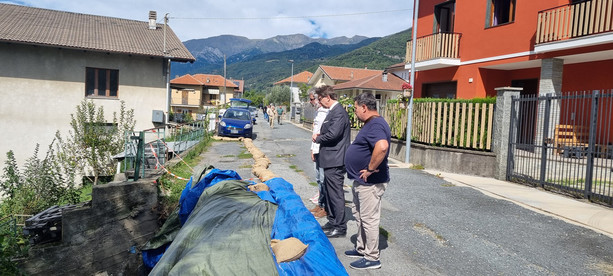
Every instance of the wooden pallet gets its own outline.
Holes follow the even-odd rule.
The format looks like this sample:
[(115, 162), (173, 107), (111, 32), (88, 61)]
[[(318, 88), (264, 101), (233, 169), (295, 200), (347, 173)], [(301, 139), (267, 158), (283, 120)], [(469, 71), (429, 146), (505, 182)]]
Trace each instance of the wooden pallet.
[(565, 157), (569, 156), (576, 157), (580, 157), (585, 155), (581, 153), (588, 147), (589, 133), (589, 128), (584, 126), (578, 125), (557, 125), (555, 129), (553, 142), (556, 149), (556, 153), (560, 154), (564, 154)]

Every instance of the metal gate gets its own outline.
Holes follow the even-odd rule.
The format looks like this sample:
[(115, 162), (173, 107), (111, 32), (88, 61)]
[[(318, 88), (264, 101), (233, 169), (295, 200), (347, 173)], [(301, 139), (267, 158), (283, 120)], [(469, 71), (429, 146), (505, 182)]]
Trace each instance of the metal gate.
[(509, 147), (507, 177), (511, 181), (542, 187), (613, 206), (613, 90), (584, 91), (544, 96), (527, 95), (512, 98), (511, 125), (509, 135)]

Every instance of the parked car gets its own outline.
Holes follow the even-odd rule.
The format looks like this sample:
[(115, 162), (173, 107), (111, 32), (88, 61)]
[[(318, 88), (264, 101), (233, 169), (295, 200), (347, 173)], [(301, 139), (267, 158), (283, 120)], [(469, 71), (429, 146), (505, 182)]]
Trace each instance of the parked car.
[(252, 116), (253, 117), (258, 117), (258, 109), (256, 107), (252, 106), (250, 106), (249, 109)]
[(252, 138), (252, 131), (253, 127), (251, 114), (248, 109), (242, 108), (233, 108), (231, 107), (226, 110), (222, 117), (220, 115), (220, 120), (218, 126), (218, 136), (241, 137)]

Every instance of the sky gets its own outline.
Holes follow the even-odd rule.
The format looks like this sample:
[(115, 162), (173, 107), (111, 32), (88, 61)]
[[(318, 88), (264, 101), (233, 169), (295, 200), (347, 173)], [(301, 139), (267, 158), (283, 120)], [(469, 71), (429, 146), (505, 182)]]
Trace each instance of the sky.
[(170, 0), (163, 1), (155, 0), (30, 0), (0, 0), (0, 3), (14, 4), (40, 8), (129, 19), (143, 21), (148, 21), (149, 10), (157, 11), (157, 23), (163, 23), (164, 14), (168, 14), (169, 25), (181, 41), (210, 37), (228, 34), (246, 37), (252, 39), (264, 39), (279, 35), (302, 34), (315, 38), (330, 38), (342, 36), (350, 37), (357, 35), (372, 37), (383, 37), (411, 28), (413, 0), (313, 0), (309, 1), (285, 0)]

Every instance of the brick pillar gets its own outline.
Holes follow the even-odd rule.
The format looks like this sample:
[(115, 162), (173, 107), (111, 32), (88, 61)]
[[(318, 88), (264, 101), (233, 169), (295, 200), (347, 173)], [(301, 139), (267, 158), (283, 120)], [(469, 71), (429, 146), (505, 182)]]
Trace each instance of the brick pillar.
[(516, 106), (512, 106), (511, 101), (511, 97), (519, 97), (523, 88), (505, 87), (496, 88), (497, 94), (496, 106), (494, 120), (493, 145), (492, 144), (493, 151), (496, 155), (496, 160), (498, 165), (496, 174), (496, 178), (502, 180), (507, 180), (507, 174), (506, 176), (509, 144), (509, 139), (511, 116), (511, 112), (512, 108), (517, 108)]
[[(539, 96), (553, 95), (561, 95), (563, 68), (564, 61), (561, 59), (551, 58), (542, 60), (539, 88)], [(544, 102), (539, 103), (538, 109), (536, 135), (534, 141), (540, 145), (544, 138), (553, 138), (555, 126), (559, 125), (560, 114), (559, 116), (560, 106), (560, 101), (553, 101), (552, 103), (549, 121), (549, 128), (548, 133), (544, 134), (543, 132), (544, 112), (545, 106)]]

